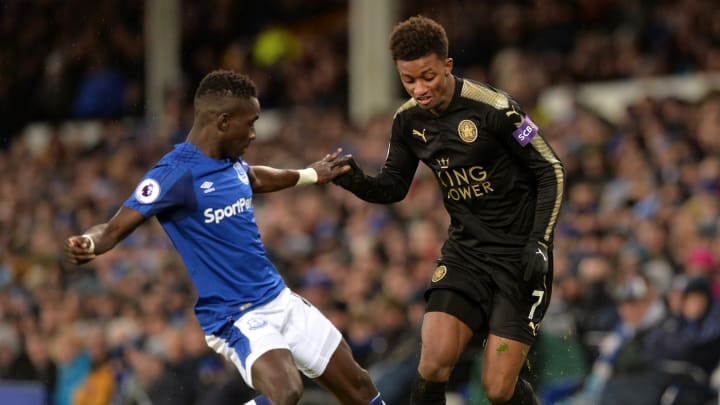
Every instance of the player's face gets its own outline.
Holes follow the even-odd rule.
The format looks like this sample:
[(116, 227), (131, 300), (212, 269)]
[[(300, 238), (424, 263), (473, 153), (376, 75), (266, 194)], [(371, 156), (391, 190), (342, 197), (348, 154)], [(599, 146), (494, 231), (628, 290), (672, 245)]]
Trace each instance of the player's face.
[(434, 53), (411, 61), (396, 60), (396, 67), (403, 85), (408, 94), (416, 101), (419, 107), (437, 113), (444, 111), (450, 103), (454, 89), (454, 79), (451, 73), (454, 61), (450, 58), (442, 59)]
[(224, 120), (221, 126), (223, 134), (222, 137), (222, 144), (223, 154), (228, 158), (235, 159), (243, 155), (250, 143), (256, 138), (256, 134), (254, 125), (259, 117), (260, 109), (259, 101), (255, 97), (248, 99), (237, 99)]

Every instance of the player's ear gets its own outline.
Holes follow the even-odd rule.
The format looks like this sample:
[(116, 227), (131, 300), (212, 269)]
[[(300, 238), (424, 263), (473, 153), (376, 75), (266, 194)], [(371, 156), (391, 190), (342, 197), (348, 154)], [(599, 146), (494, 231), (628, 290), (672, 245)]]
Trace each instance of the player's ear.
[(223, 131), (227, 130), (227, 129), (229, 125), (230, 117), (228, 113), (227, 112), (223, 112), (219, 114), (218, 115), (216, 119), (216, 125), (218, 129)]
[(451, 74), (453, 68), (454, 62), (453, 58), (447, 58), (445, 62), (445, 75), (447, 76)]

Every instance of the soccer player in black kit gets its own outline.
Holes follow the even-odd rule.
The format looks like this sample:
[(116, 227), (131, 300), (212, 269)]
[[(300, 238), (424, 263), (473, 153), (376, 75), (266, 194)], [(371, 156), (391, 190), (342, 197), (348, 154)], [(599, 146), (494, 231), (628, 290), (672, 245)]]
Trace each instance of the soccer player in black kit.
[(351, 171), (335, 179), (335, 183), (369, 202), (386, 204), (401, 201), (406, 195), (420, 160), (434, 172), (451, 219), (448, 238), (444, 244), (426, 294), (427, 304), (422, 324), (420, 361), (411, 396), (413, 404), (445, 404), (445, 385), (458, 358), (474, 334), (488, 332), (484, 353), (482, 385), (492, 404), (537, 404), (531, 385), (518, 377), (529, 350), (535, 340), (551, 294), (553, 233), (563, 194), (565, 170), (563, 166), (532, 120), (510, 96), (487, 85), (452, 75), (453, 60), (448, 57), (448, 41), (444, 28), (429, 18), (416, 16), (397, 24), (390, 36), (390, 47), (402, 84), (411, 97), (395, 113), (387, 159), (381, 171), (374, 177), (366, 175), (349, 156)]

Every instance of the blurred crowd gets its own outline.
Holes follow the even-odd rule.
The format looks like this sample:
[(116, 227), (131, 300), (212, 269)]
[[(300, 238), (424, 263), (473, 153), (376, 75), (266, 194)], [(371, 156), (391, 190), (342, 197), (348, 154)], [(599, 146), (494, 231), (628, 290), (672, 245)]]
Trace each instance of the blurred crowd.
[[(340, 146), (372, 174), (384, 162), (393, 110), (355, 126), (348, 121), (346, 110), (346, 1), (183, 2), (183, 82), (168, 90), (163, 126), (151, 126), (142, 119), (142, 1), (8, 1), (0, 5), (0, 140), (0, 325), (0, 380), (28, 380), (41, 383), (52, 405), (121, 404), (226, 404), (251, 395), (232, 366), (210, 351), (192, 314), (194, 292), (180, 260), (156, 220), (151, 220), (113, 250), (81, 268), (62, 262), (62, 241), (113, 214), (147, 169), (187, 132), (192, 116), (190, 94), (202, 75), (218, 67), (248, 72), (258, 84), (264, 110), (281, 112), (268, 133), (260, 133), (244, 157), (249, 163), (300, 168)], [(717, 368), (720, 357), (720, 91), (711, 90), (697, 103), (674, 98), (648, 99), (629, 105), (620, 121), (609, 122), (581, 104), (562, 116), (553, 116), (536, 103), (544, 87), (560, 83), (720, 70), (720, 9), (709, 0), (619, 2), (611, 0), (503, 2), (457, 0), (438, 6), (431, 1), (402, 2), (402, 17), (422, 13), (446, 24), (457, 74), (488, 82), (518, 97), (567, 167), (567, 189), (555, 236), (555, 272), (553, 300), (525, 370), (545, 404), (705, 404), (720, 384)], [(268, 252), (289, 285), (321, 309), (345, 335), (357, 359), (371, 374), (389, 405), (407, 403), (408, 384), (416, 370), (423, 296), (449, 223), (432, 173), (421, 166), (405, 201), (389, 206), (367, 204), (334, 185), (296, 188), (254, 197), (256, 217)], [(480, 341), (464, 355), (449, 384), (452, 391), (469, 404), (484, 404), (478, 378)], [(27, 143), (18, 136), (30, 120), (50, 121), (46, 143)], [(96, 117), (98, 138), (91, 142), (61, 124), (67, 120)], [(308, 382), (307, 402), (331, 403)], [(87, 12), (79, 17), (74, 11), (81, 5)]]
[[(713, 0), (578, 0), (520, 0), (503, 2), (452, 0), (440, 4), (432, 0), (395, 0), (400, 17), (423, 13), (436, 19), (446, 27), (457, 71), (480, 80), (487, 80), (515, 95), (524, 105), (532, 101), (532, 93), (549, 84), (720, 70), (720, 28), (717, 23), (720, 11)], [(0, 133), (0, 147), (28, 122), (40, 120), (58, 121), (93, 117), (108, 118), (142, 114), (145, 86), (143, 27), (145, 2), (141, 0), (99, 0), (89, 3), (82, 0), (4, 0), (0, 6), (0, 115), (4, 120)], [(179, 0), (181, 7), (180, 33), (183, 80), (174, 88), (167, 88), (168, 98), (179, 92), (191, 92), (202, 76), (216, 67), (248, 72), (260, 87), (264, 107), (290, 107), (300, 104), (345, 107), (347, 100), (348, 0), (275, 0), (262, 2), (204, 1)], [(528, 68), (541, 64), (542, 73)]]

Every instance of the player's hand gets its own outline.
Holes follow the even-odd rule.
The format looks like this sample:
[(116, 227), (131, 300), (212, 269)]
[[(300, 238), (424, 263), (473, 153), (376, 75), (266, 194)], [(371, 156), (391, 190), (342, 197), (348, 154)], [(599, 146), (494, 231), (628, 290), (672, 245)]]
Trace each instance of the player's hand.
[(523, 252), (522, 261), (521, 263), (524, 269), (523, 280), (527, 282), (538, 277), (546, 275), (549, 268), (548, 258), (549, 258), (547, 245), (543, 242), (533, 240), (528, 242), (525, 246)]
[(86, 263), (94, 259), (96, 256), (94, 252), (94, 243), (88, 236), (82, 235), (75, 235), (66, 239), (65, 246), (66, 259), (71, 263), (76, 264), (81, 264)]
[(349, 169), (341, 175), (336, 177), (332, 180), (334, 184), (345, 188), (349, 188), (352, 183), (353, 176), (357, 174), (361, 176), (365, 174), (364, 173), (351, 155), (345, 155), (340, 164), (346, 165)]
[(341, 156), (342, 148), (338, 148), (335, 152), (327, 154), (324, 158), (316, 162), (312, 163), (309, 167), (315, 170), (317, 174), (317, 184), (324, 184), (329, 182), (338, 176), (347, 173), (351, 168), (347, 163), (347, 159), (351, 159), (351, 155), (345, 155)]

